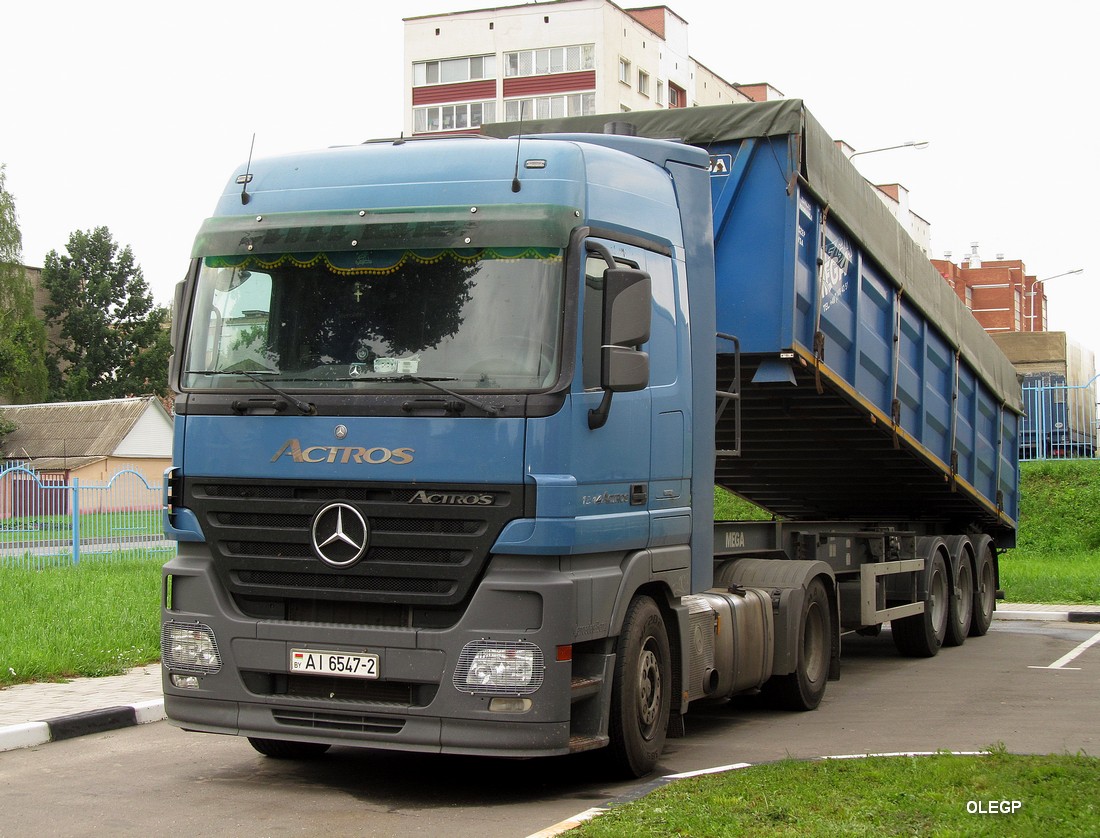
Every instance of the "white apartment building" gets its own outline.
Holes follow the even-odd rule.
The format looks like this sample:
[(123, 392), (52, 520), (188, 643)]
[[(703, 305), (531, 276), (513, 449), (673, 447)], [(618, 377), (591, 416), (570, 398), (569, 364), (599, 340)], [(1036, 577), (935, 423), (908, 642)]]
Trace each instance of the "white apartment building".
[(554, 0), (404, 19), (405, 81), (405, 135), (471, 132), (483, 123), (755, 101), (783, 97), (770, 85), (733, 85), (690, 57), (687, 22), (665, 5), (625, 9), (608, 0)]

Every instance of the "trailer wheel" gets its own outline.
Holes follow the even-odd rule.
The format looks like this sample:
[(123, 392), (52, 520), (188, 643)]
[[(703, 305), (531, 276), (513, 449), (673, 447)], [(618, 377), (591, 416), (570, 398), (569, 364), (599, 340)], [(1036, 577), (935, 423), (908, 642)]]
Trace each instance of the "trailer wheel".
[(670, 649), (664, 620), (654, 600), (647, 596), (638, 596), (630, 604), (621, 632), (612, 688), (608, 754), (616, 770), (629, 776), (640, 777), (650, 773), (656, 765), (663, 750), (670, 711), (672, 683)]
[(309, 759), (321, 756), (330, 748), (329, 744), (248, 737), (248, 741), (255, 750), (265, 756), (278, 759)]
[(948, 646), (961, 646), (969, 634), (974, 612), (974, 584), (973, 571), (969, 554), (964, 550), (959, 557), (959, 564), (955, 581), (950, 595), (948, 624), (944, 644)]
[(892, 636), (897, 649), (901, 654), (911, 657), (931, 657), (936, 655), (941, 647), (947, 632), (949, 613), (949, 584), (946, 564), (942, 552), (936, 550), (929, 561), (926, 579), (927, 594), (923, 613), (891, 621)]
[(831, 614), (826, 586), (820, 578), (815, 578), (807, 588), (800, 617), (798, 657), (795, 671), (787, 674), (774, 676), (764, 684), (763, 691), (774, 705), (790, 710), (803, 711), (816, 709), (823, 698), (828, 678), (832, 643), (831, 638)]
[(969, 631), (969, 636), (983, 636), (987, 633), (992, 622), (995, 605), (996, 587), (996, 582), (993, 558), (990, 545), (986, 543), (981, 550), (976, 560), (976, 575), (973, 596), (973, 614)]

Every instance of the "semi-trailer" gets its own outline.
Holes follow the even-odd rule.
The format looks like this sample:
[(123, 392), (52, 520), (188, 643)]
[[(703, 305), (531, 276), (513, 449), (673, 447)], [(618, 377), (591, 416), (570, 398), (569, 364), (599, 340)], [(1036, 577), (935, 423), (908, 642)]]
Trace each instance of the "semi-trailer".
[[(900, 653), (923, 657), (989, 629), (998, 581), (997, 552), (1015, 543), (1019, 385), (1010, 365), (798, 99), (756, 104), (629, 114), (630, 125), (604, 126), (623, 115), (484, 127), (485, 136), (389, 140), (250, 162), (236, 171), (195, 241), (189, 275), (177, 288), (173, 326), (176, 435), (165, 500), (165, 526), (179, 550), (164, 567), (162, 662), (167, 717), (186, 730), (245, 735), (258, 751), (278, 758), (317, 755), (332, 745), (514, 757), (551, 756), (603, 747), (615, 768), (640, 777), (657, 766), (668, 730), (681, 731), (690, 706), (760, 689), (785, 707), (815, 709), (840, 669), (842, 637), (889, 628)], [(772, 521), (714, 522), (716, 484), (769, 510)]]

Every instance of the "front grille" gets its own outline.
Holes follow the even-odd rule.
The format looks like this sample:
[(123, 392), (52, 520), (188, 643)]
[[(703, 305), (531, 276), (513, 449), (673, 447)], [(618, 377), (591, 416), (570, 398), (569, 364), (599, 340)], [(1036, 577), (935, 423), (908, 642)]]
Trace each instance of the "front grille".
[[(435, 564), (460, 564), (470, 557), (470, 552), (461, 550), (382, 548), (369, 551), (367, 558), (373, 562), (408, 564), (412, 563)], [(223, 543), (226, 553), (233, 556), (240, 556), (278, 558), (313, 557), (312, 547), (307, 544), (284, 544), (272, 542), (230, 542)]]
[[(186, 482), (187, 504), (199, 517), (223, 585), (240, 602), (264, 602), (263, 610), (276, 618), (289, 610), (279, 605), (314, 599), (410, 606), (453, 606), (463, 601), (481, 574), (493, 543), (510, 520), (531, 515), (534, 505), (533, 487), (493, 485), (375, 484), (342, 485), (337, 483), (251, 481), (193, 478)], [(348, 567), (333, 567), (321, 561), (312, 547), (313, 518), (328, 504), (339, 501), (355, 508), (369, 526), (369, 545), (363, 557)], [(492, 503), (419, 503), (421, 497), (461, 498), (491, 496)]]
[(236, 575), (241, 583), (249, 586), (290, 587), (298, 590), (307, 589), (341, 591), (379, 591), (430, 594), (446, 594), (454, 585), (446, 580), (377, 577), (255, 571), (242, 571)]
[(419, 686), (410, 683), (395, 681), (360, 680), (334, 677), (291, 675), (286, 678), (287, 684), (286, 695), (304, 698), (316, 698), (329, 700), (366, 702), (406, 707), (413, 706), (415, 692)]
[(397, 734), (404, 728), (405, 720), (398, 718), (376, 717), (361, 715), (306, 711), (275, 710), (272, 715), (275, 722), (282, 725), (318, 731), (335, 731), (355, 733), (382, 733)]

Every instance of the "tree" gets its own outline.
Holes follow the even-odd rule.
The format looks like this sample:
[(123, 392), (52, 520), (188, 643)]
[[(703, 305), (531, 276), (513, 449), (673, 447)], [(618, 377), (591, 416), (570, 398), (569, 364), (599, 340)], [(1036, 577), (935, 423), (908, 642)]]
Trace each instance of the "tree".
[(14, 199), (5, 187), (5, 167), (0, 163), (0, 395), (16, 403), (30, 403), (44, 400), (47, 392), (47, 370), (45, 362), (46, 339), (44, 326), (35, 315), (33, 300), (33, 289), (22, 264), (21, 235), (18, 225)]
[(53, 399), (77, 401), (112, 398), (151, 393), (163, 397), (167, 392), (168, 337), (165, 328), (169, 315), (166, 308), (154, 306), (150, 290), (128, 245), (120, 249), (106, 226), (70, 234), (66, 256), (52, 250), (46, 257), (41, 280), (52, 300), (44, 307), (48, 322), (60, 324), (60, 343), (49, 350), (50, 392)]

